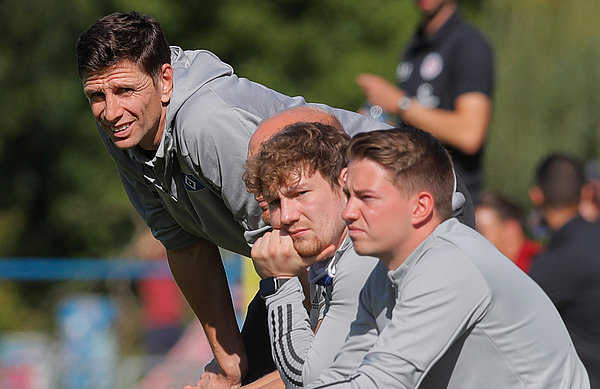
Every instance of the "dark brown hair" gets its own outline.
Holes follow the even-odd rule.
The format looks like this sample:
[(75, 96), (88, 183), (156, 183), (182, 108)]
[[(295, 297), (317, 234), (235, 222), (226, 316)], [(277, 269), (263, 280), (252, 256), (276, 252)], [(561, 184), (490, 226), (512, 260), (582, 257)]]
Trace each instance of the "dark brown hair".
[(114, 65), (126, 60), (138, 65), (156, 81), (160, 74), (162, 65), (170, 62), (170, 48), (162, 32), (160, 25), (156, 19), (150, 16), (144, 15), (133, 11), (129, 13), (119, 12), (108, 15), (98, 20), (83, 33), (78, 38), (76, 46), (79, 76), (82, 79), (90, 75), (102, 72)]
[(544, 158), (539, 165), (536, 172), (536, 184), (542, 191), (544, 195), (544, 206), (554, 208), (575, 205), (579, 203), (582, 188), (585, 182), (584, 172), (582, 164), (579, 160), (572, 156), (561, 153), (553, 153)]
[(499, 193), (494, 191), (483, 191), (478, 202), (477, 208), (486, 208), (490, 209), (496, 213), (501, 220), (517, 220), (522, 226), (524, 221), (523, 218), (524, 213), (522, 208), (517, 204), (513, 202), (506, 197)]

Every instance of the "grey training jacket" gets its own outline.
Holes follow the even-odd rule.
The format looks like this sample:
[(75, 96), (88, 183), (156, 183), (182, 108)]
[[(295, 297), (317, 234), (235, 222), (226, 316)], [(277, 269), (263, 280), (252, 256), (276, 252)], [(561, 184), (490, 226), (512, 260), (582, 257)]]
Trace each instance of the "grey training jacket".
[[(166, 128), (155, 156), (149, 159), (138, 147), (122, 151), (114, 145), (107, 134), (98, 126), (100, 134), (109, 153), (116, 163), (126, 192), (135, 208), (165, 247), (172, 249), (186, 247), (202, 237), (225, 249), (244, 255), (249, 255), (248, 242), (252, 242), (268, 228), (261, 220), (261, 211), (252, 195), (247, 192), (242, 177), (250, 137), (263, 120), (283, 110), (306, 103), (302, 97), (289, 97), (261, 85), (235, 75), (232, 68), (218, 59), (212, 52), (202, 50), (186, 51), (173, 46), (171, 60), (174, 71), (173, 93), (167, 109)], [(356, 113), (322, 106), (337, 116), (349, 135), (389, 126)]]

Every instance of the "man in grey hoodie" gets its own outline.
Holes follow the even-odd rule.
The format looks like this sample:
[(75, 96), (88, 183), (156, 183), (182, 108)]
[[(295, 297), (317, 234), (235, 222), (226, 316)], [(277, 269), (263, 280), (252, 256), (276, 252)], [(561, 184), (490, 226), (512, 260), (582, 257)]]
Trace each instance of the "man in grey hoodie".
[[(253, 196), (246, 191), (242, 177), (249, 139), (260, 123), (280, 111), (307, 103), (302, 97), (289, 97), (235, 75), (232, 68), (210, 52), (202, 50), (188, 51), (169, 46), (156, 19), (132, 12), (112, 14), (98, 20), (80, 36), (77, 42), (78, 71), (101, 137), (109, 153), (116, 163), (126, 192), (135, 208), (166, 248), (173, 276), (202, 324), (219, 366), (220, 375), (233, 386), (256, 378), (275, 369), (271, 359), (265, 316), (259, 314), (266, 309), (259, 297), (251, 303), (241, 337), (234, 314), (227, 282), (218, 247), (249, 256), (251, 243), (269, 228), (261, 219), (261, 211)], [(356, 113), (322, 106), (337, 117), (349, 134), (381, 128), (386, 126)]]
[(352, 139), (348, 149), (348, 168), (345, 185), (348, 201), (342, 214), (357, 254), (376, 257), (389, 268), (387, 273), (372, 273), (360, 293), (358, 311), (347, 338), (331, 365), (309, 388), (357, 388), (534, 389), (590, 389), (589, 379), (562, 320), (546, 294), (524, 273), (475, 230), (465, 226), (452, 217), (451, 202), (454, 177), (449, 154), (433, 136), (421, 130), (405, 127), (393, 131), (385, 130), (359, 134)]

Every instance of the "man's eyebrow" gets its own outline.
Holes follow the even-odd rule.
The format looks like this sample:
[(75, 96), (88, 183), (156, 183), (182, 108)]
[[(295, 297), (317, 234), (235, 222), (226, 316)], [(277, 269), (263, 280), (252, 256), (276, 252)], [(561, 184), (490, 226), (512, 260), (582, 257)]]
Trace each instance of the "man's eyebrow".
[(353, 188), (353, 193), (355, 193), (357, 195), (372, 195), (377, 193), (377, 192), (371, 189), (367, 188), (355, 188), (354, 190)]
[(296, 185), (296, 186), (291, 187), (287, 187), (280, 189), (279, 194), (280, 192), (283, 197), (288, 197), (293, 196), (298, 193), (302, 191), (303, 189)]
[(103, 94), (104, 93), (100, 91), (95, 89), (84, 89), (84, 94), (87, 98), (91, 98), (95, 96), (98, 96)]

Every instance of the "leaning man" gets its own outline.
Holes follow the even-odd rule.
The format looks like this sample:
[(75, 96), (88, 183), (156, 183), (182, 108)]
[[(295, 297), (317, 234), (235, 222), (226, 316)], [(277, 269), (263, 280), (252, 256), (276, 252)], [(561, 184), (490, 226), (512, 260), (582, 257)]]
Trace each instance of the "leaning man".
[[(248, 256), (250, 252), (249, 244), (268, 228), (261, 220), (261, 211), (253, 196), (246, 191), (242, 176), (249, 138), (262, 120), (284, 109), (305, 104), (302, 97), (289, 97), (235, 75), (232, 68), (206, 50), (185, 51), (178, 47), (169, 47), (157, 19), (134, 12), (124, 13), (119, 12), (101, 18), (82, 34), (77, 41), (78, 70), (104, 145), (115, 162), (127, 194), (135, 208), (166, 248), (173, 276), (201, 323), (219, 366), (216, 370), (225, 383), (236, 386), (242, 381), (251, 381), (275, 369), (270, 353), (264, 303), (258, 297), (250, 304), (241, 337), (236, 322), (226, 277), (218, 247)], [(381, 128), (381, 124), (347, 111), (331, 109), (347, 131)]]

